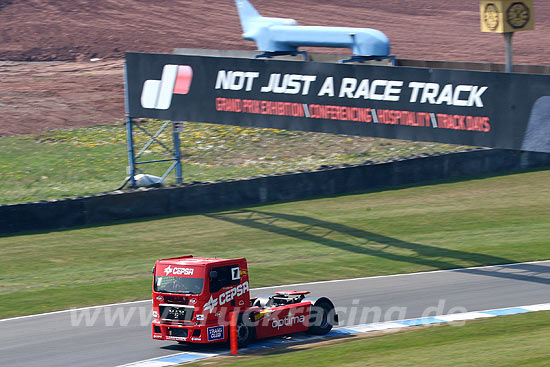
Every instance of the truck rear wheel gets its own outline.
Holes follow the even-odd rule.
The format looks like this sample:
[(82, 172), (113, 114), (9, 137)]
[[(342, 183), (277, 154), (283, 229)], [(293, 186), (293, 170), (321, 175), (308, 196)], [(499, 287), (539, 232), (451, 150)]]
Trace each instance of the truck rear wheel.
[(326, 298), (320, 298), (314, 302), (314, 303), (311, 307), (309, 322), (309, 328), (307, 332), (314, 335), (324, 335), (331, 331), (333, 327), (337, 322), (337, 318), (335, 312), (334, 305)]

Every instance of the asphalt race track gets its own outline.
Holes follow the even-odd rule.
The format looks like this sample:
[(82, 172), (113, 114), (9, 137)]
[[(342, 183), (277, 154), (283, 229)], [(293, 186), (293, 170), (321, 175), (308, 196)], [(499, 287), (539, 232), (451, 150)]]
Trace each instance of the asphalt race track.
[[(253, 290), (253, 294), (268, 294), (275, 290), (287, 289), (310, 290), (313, 296), (329, 296), (339, 309), (341, 325), (346, 326), (359, 323), (404, 319), (442, 314), (546, 303), (550, 302), (550, 261), (455, 270), (315, 283)], [(210, 347), (181, 346), (175, 343), (151, 340), (150, 331), (151, 309), (150, 300), (124, 304), (95, 307), (12, 319), (0, 320), (0, 366), (18, 367), (99, 366), (117, 366), (123, 364), (186, 351), (208, 352)], [(369, 312), (362, 313), (365, 306)], [(349, 312), (354, 305), (355, 311)]]

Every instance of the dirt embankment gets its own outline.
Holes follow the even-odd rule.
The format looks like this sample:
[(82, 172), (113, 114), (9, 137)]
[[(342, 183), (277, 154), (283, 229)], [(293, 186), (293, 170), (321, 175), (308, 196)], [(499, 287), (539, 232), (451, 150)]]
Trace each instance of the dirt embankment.
[[(176, 47), (230, 49), (254, 49), (254, 44), (243, 40), (234, 1), (164, 0), (0, 0), (0, 86), (0, 136), (28, 133), (50, 128), (61, 128), (119, 121), (123, 120), (122, 59), (124, 51), (169, 52)], [(392, 42), (392, 52), (400, 58), (431, 59), (462, 61), (499, 62), (504, 59), (504, 44), (501, 35), (483, 34), (479, 31), (478, 1), (424, 0), (331, 0), (251, 0), (262, 15), (294, 18), (302, 25), (320, 25), (366, 27), (379, 29), (386, 33)], [(520, 32), (514, 38), (515, 63), (550, 64), (550, 3), (538, 1), (536, 5), (536, 31)], [(90, 62), (93, 57), (103, 61)]]

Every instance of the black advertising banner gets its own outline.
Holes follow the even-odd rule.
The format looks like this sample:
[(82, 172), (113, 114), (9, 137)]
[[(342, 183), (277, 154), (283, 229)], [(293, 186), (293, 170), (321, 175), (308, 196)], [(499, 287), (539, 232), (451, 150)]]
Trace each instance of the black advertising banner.
[(128, 53), (126, 57), (127, 79), (127, 102), (131, 118), (152, 118), (179, 121), (189, 121), (366, 136), (545, 152), (550, 152), (550, 76), (450, 70), (284, 61), (172, 55)]

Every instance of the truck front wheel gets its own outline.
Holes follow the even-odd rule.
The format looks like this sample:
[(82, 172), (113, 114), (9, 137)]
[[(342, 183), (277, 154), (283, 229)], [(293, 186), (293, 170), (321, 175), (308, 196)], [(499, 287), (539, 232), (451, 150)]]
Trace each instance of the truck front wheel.
[(240, 315), (237, 322), (237, 335), (238, 347), (240, 348), (248, 346), (248, 345), (254, 338), (254, 329), (243, 320), (243, 315)]

